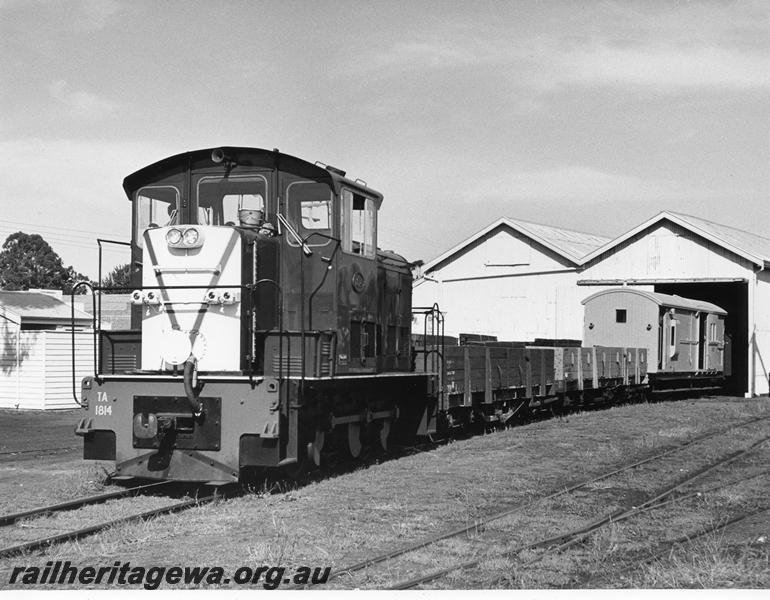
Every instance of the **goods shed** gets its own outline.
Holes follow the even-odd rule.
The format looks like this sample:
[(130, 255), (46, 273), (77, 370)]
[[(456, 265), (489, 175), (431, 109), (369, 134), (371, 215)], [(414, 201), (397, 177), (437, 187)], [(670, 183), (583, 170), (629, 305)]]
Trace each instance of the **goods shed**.
[[(33, 290), (29, 291), (0, 291), (0, 408), (33, 409), (73, 408), (77, 406), (72, 395), (71, 338), (71, 306), (63, 298), (61, 292), (48, 290)], [(75, 308), (76, 362), (76, 376), (77, 380), (93, 372), (93, 333), (87, 329), (92, 326), (92, 317), (80, 308)]]
[(597, 290), (591, 286), (625, 286), (707, 302), (722, 308), (726, 313), (724, 321), (724, 361), (734, 392), (749, 396), (769, 393), (770, 383), (770, 239), (688, 215), (664, 211), (617, 238), (587, 254), (583, 259), (577, 283), (583, 290), (583, 299)]
[[(586, 291), (577, 287), (578, 271), (581, 257), (610, 241), (604, 237), (503, 217), (423, 266), (414, 286), (413, 304), (416, 308), (438, 304), (445, 316), (445, 334), (458, 337), (461, 333), (493, 335), (502, 340), (530, 341), (537, 338), (581, 340), (582, 336), (582, 300)], [(413, 324), (414, 333), (423, 333), (423, 323), (418, 318)]]

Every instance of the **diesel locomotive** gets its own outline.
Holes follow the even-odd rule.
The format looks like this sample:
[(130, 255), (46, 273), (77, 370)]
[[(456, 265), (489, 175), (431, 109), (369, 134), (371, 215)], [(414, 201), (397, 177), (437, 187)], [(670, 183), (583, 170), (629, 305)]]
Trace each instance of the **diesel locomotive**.
[(234, 481), (251, 469), (282, 467), (288, 469), (319, 462), (324, 451), (341, 447), (356, 458), (366, 443), (387, 449), (390, 439), (407, 439), (436, 431), (436, 378), (414, 370), (411, 343), (411, 267), (403, 257), (377, 248), (377, 219), (383, 196), (335, 167), (307, 162), (276, 150), (224, 147), (184, 153), (161, 160), (126, 177), (123, 186), (132, 206), (131, 274), (131, 329), (123, 331), (100, 331), (99, 360), (93, 376), (82, 380), (81, 398), (84, 414), (75, 432), (84, 439), (84, 459), (115, 460), (118, 476), (199, 481)]

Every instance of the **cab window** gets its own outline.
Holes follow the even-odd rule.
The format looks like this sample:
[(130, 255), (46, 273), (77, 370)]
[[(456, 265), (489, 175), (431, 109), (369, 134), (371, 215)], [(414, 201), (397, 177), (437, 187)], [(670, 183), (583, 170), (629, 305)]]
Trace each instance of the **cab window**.
[(136, 230), (136, 242), (139, 247), (143, 247), (143, 233), (146, 229), (171, 225), (179, 223), (179, 204), (180, 192), (175, 186), (148, 186), (138, 190), (134, 203)]
[(343, 226), (342, 245), (344, 251), (370, 258), (375, 257), (376, 245), (376, 209), (374, 201), (370, 198), (353, 192), (349, 190), (343, 190), (342, 197), (342, 222)]
[(238, 176), (222, 177), (218, 176), (204, 177), (198, 181), (197, 190), (197, 223), (203, 225), (217, 225), (234, 226), (239, 224), (238, 211), (244, 209), (266, 211), (267, 181), (264, 177), (255, 175), (249, 176)]
[[(289, 184), (286, 190), (290, 219), (297, 227), (300, 237), (307, 240), (307, 244), (311, 246), (325, 245), (330, 242), (329, 238), (332, 234), (333, 224), (332, 214), (333, 198), (332, 190), (327, 184), (310, 181), (297, 181)], [(292, 245), (296, 245), (295, 239), (287, 238)]]

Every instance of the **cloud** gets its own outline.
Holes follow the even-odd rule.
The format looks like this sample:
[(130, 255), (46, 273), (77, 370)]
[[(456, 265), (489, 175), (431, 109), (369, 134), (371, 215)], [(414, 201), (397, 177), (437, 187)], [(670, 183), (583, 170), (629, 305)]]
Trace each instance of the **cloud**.
[[(67, 264), (71, 264), (79, 271), (96, 277), (97, 254), (96, 237), (123, 240), (131, 238), (130, 204), (122, 188), (123, 177), (174, 152), (172, 148), (149, 142), (129, 142), (77, 139), (18, 138), (0, 141), (0, 160), (13, 167), (0, 181), (0, 201), (4, 209), (1, 225), (5, 234), (9, 230), (37, 231), (34, 224), (44, 227), (40, 232), (51, 237), (53, 246)], [(126, 252), (111, 250), (107, 259), (126, 262)]]
[(576, 85), (651, 88), (663, 93), (700, 89), (750, 90), (770, 88), (770, 43), (766, 34), (770, 19), (767, 8), (761, 4), (733, 6), (699, 4), (650, 8), (642, 4), (624, 3), (606, 3), (593, 10), (562, 7), (550, 14), (547, 6), (541, 12), (521, 10), (519, 14), (501, 14), (498, 19), (449, 16), (431, 27), (412, 31), (405, 29), (397, 39), (387, 38), (376, 39), (361, 53), (345, 56), (342, 71), (364, 73), (370, 78), (386, 79), (432, 77), (453, 77), (466, 84), (477, 73), (496, 76), (499, 85), (511, 90), (526, 90), (537, 94)]
[(715, 46), (687, 47), (678, 47), (670, 45), (651, 45), (633, 48), (623, 47), (613, 47), (606, 44), (599, 44), (570, 54), (559, 56), (553, 63), (554, 69), (551, 74), (555, 84), (562, 83), (617, 85), (627, 85), (673, 89), (698, 88), (715, 88), (746, 89), (770, 87), (770, 54)]
[(126, 7), (117, 0), (73, 0), (54, 2), (47, 0), (0, 0), (0, 10), (7, 11), (10, 17), (9, 24), (15, 23), (16, 27), (23, 30), (30, 39), (35, 39), (35, 33), (44, 31), (49, 32), (53, 29), (83, 32), (91, 32), (103, 29), (114, 23), (118, 14)]
[(67, 111), (72, 116), (78, 118), (85, 118), (98, 119), (113, 114), (118, 108), (118, 104), (90, 92), (79, 90), (71, 90), (66, 82), (62, 80), (58, 80), (53, 82), (48, 86), (48, 90), (52, 98), (60, 103)]
[(82, 29), (92, 31), (102, 29), (109, 25), (121, 9), (120, 4), (114, 0), (79, 0), (78, 11), (75, 12), (75, 19), (74, 23)]
[(583, 166), (565, 166), (553, 169), (506, 174), (492, 179), (485, 179), (482, 195), (501, 199), (522, 201), (539, 200), (594, 203), (609, 200), (621, 202), (634, 202), (644, 200), (669, 200), (687, 197), (704, 192), (691, 189), (681, 183), (673, 181), (643, 179), (632, 175), (610, 173)]
[(738, 48), (704, 44), (694, 46), (652, 41), (631, 46), (604, 41), (585, 43), (572, 48), (555, 40), (536, 40), (506, 44), (498, 41), (460, 40), (416, 42), (397, 42), (387, 50), (362, 58), (356, 68), (386, 76), (400, 75), (412, 72), (437, 72), (472, 66), (501, 68), (509, 80), (524, 86), (548, 89), (570, 84), (640, 86), (676, 90), (691, 88), (722, 88), (737, 89), (770, 88), (770, 53), (760, 49)]
[(360, 55), (362, 59), (356, 67), (369, 72), (396, 71), (406, 71), (430, 69), (449, 69), (460, 66), (466, 66), (499, 61), (505, 57), (505, 53), (493, 43), (481, 40), (456, 38), (452, 36), (445, 40), (443, 34), (437, 34), (436, 39), (415, 41), (397, 41), (383, 50), (374, 50), (369, 54)]

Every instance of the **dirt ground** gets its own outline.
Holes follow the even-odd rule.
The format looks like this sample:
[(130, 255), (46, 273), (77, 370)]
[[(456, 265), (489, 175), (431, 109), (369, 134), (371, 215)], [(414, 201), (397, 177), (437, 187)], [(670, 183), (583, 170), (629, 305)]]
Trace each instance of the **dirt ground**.
[(0, 459), (11, 452), (54, 448), (61, 452), (63, 448), (72, 449), (81, 447), (80, 439), (75, 436), (74, 429), (80, 417), (80, 410), (42, 411), (23, 411), (0, 409)]
[(79, 410), (48, 411), (26, 411), (0, 410), (0, 512), (8, 513), (90, 493), (96, 489), (101, 489), (101, 484), (109, 466), (82, 461), (82, 441), (73, 433), (80, 416)]
[[(468, 523), (512, 504), (525, 503), (558, 487), (657, 452), (697, 436), (753, 417), (770, 415), (770, 399), (712, 398), (627, 406), (570, 415), (450, 443), (435, 449), (315, 481), (301, 487), (268, 494), (258, 489), (244, 496), (143, 523), (124, 525), (80, 541), (53, 547), (47, 554), (0, 560), (0, 588), (7, 587), (10, 570), (19, 562), (42, 565), (48, 560), (66, 560), (81, 566), (129, 561), (133, 564), (173, 566), (221, 565), (230, 573), (242, 566), (297, 565), (344, 567), (396, 545)], [(401, 578), (439, 567), (470, 554), (483, 557), (481, 565), (428, 585), (430, 589), (630, 587), (770, 587), (769, 545), (770, 513), (764, 513), (741, 527), (698, 546), (675, 548), (663, 563), (642, 563), (637, 556), (660, 542), (766, 501), (767, 477), (709, 495), (705, 501), (652, 514), (623, 528), (615, 527), (529, 572), (515, 559), (501, 557), (512, 544), (538, 538), (590, 521), (604, 512), (631, 503), (725, 453), (734, 452), (770, 432), (767, 420), (713, 439), (681, 454), (575, 495), (551, 501), (493, 527), (478, 539), (448, 540), (398, 564), (330, 582), (327, 587), (380, 589)], [(99, 486), (111, 464), (83, 463), (71, 453), (0, 463), (0, 500), (0, 512), (26, 508)], [(21, 428), (26, 420), (35, 427), (40, 445), (63, 439), (67, 415), (55, 415), (49, 423), (43, 416), (27, 414), (8, 419), (8, 431)], [(765, 446), (753, 457), (714, 475), (709, 485), (767, 466), (770, 450)], [(90, 511), (88, 518), (104, 518), (116, 510), (114, 504)], [(29, 444), (29, 437), (15, 430), (16, 439)], [(248, 589), (228, 582), (223, 587)]]

